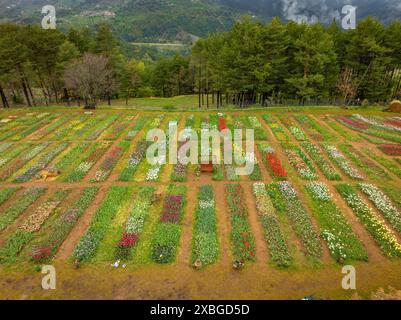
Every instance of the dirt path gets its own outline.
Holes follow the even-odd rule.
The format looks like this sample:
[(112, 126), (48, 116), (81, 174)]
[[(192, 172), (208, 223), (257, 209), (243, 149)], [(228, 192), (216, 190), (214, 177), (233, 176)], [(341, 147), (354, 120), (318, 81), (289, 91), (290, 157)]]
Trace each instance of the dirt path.
[(218, 236), (220, 243), (220, 264), (223, 266), (231, 266), (233, 261), (231, 238), (230, 236), (231, 232), (230, 220), (226, 201), (221, 201), (221, 199), (226, 199), (225, 186), (215, 183), (214, 182), (213, 187), (215, 194), (216, 208), (217, 222), (218, 232)]
[(249, 217), (249, 221), (256, 243), (256, 259), (258, 264), (266, 265), (269, 260), (269, 256), (267, 246), (264, 235), (264, 231), (262, 226), (258, 218), (258, 210), (257, 212), (254, 196), (253, 197), (251, 186), (244, 186), (244, 197), (245, 205), (248, 210)]
[(197, 198), (198, 188), (192, 186), (187, 189), (187, 203), (185, 211), (184, 219), (182, 224), (181, 235), (179, 250), (177, 258), (177, 263), (182, 267), (186, 267), (190, 266), (191, 260), (191, 249), (193, 229), (194, 217), (197, 204)]

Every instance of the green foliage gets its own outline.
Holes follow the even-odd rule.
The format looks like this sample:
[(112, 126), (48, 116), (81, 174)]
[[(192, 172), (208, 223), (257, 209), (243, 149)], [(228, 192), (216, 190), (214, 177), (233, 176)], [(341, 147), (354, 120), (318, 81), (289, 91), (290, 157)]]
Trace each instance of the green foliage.
[(5, 210), (0, 216), (0, 230), (3, 230), (17, 218), (21, 214), (32, 204), (38, 199), (40, 195), (44, 193), (45, 189), (43, 188), (32, 188), (25, 191), (21, 198)]
[(198, 206), (195, 213), (195, 218), (194, 233), (192, 243), (192, 262), (200, 261), (204, 267), (217, 261), (219, 254), (219, 244), (217, 232), (217, 222), (215, 208), (215, 200), (213, 188), (214, 187), (206, 185), (207, 186), (201, 186), (198, 196)]
[(129, 196), (131, 189), (128, 187), (123, 187), (113, 186), (108, 193), (106, 198), (96, 212), (92, 220), (89, 228), (75, 249), (73, 255), (74, 258), (80, 261), (90, 261), (95, 256), (98, 246), (105, 235), (109, 227), (111, 222), (117, 213), (121, 208)]

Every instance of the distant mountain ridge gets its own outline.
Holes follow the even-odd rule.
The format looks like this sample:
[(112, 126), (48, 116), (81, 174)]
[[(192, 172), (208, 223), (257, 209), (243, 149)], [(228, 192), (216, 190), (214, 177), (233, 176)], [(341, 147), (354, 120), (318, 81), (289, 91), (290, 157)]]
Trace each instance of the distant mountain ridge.
[[(358, 7), (357, 13), (358, 19), (371, 15), (385, 23), (401, 18), (401, 0), (250, 0), (55, 0), (51, 2), (57, 9), (58, 26), (62, 29), (73, 27), (90, 26), (105, 20), (110, 22), (117, 35), (126, 41), (141, 41), (158, 42), (190, 40), (197, 36), (201, 37), (213, 32), (228, 30), (235, 21), (245, 14), (252, 16), (265, 22), (276, 15), (285, 20), (292, 20), (312, 22), (319, 21), (329, 23), (335, 18), (339, 19), (342, 6), (348, 3)], [(40, 11), (43, 5), (49, 4), (48, 0), (6, 0), (0, 2), (0, 22), (13, 22), (33, 24), (40, 23), (42, 16)]]

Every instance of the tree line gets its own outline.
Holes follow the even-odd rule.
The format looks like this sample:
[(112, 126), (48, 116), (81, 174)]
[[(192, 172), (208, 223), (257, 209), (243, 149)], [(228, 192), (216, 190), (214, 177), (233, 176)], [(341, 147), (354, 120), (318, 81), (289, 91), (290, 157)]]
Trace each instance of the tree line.
[(161, 59), (156, 62), (149, 62), (133, 59), (124, 51), (124, 47), (114, 36), (109, 25), (100, 23), (94, 30), (88, 28), (76, 29), (72, 28), (65, 34), (57, 30), (45, 30), (37, 26), (10, 24), (0, 24), (0, 94), (3, 107), (47, 105), (62, 103), (83, 105), (87, 107), (94, 107), (99, 100), (107, 101), (110, 105), (112, 100), (117, 98), (127, 100), (133, 97), (168, 96), (192, 93), (191, 78), (189, 64), (190, 57), (175, 56), (169, 59)]
[(249, 18), (245, 18), (235, 24), (230, 31), (211, 35), (195, 43), (189, 56), (178, 55), (153, 61), (132, 59), (124, 46), (114, 37), (109, 25), (101, 24), (94, 28), (71, 29), (65, 34), (57, 30), (44, 30), (39, 27), (10, 24), (0, 24), (0, 94), (3, 107), (23, 105), (31, 106), (64, 103), (95, 107), (100, 99), (111, 104), (113, 99), (124, 99), (128, 105), (129, 98), (154, 96), (167, 97), (189, 94), (198, 94), (199, 107), (221, 106), (225, 104), (232, 104), (242, 107), (257, 104), (265, 106), (278, 104), (335, 103), (349, 104), (382, 103), (401, 96), (401, 21), (396, 21), (387, 26), (372, 18), (361, 20), (356, 29), (344, 31), (334, 22), (329, 26), (291, 22), (283, 23), (277, 17), (265, 25)]
[(340, 103), (345, 104), (382, 103), (394, 98), (399, 98), (401, 94), (401, 22), (397, 21), (385, 26), (373, 18), (362, 19), (356, 29), (344, 31), (334, 22), (329, 26), (324, 26), (320, 23), (310, 24), (290, 22), (285, 24), (276, 18), (267, 24), (256, 23), (248, 18), (238, 23), (229, 32), (216, 34), (198, 41), (192, 50), (191, 61), (196, 70), (196, 91), (200, 94), (199, 101), (202, 106), (202, 94), (216, 96), (216, 104), (229, 103), (243, 107), (254, 104), (268, 105), (292, 102), (296, 104), (315, 103)]

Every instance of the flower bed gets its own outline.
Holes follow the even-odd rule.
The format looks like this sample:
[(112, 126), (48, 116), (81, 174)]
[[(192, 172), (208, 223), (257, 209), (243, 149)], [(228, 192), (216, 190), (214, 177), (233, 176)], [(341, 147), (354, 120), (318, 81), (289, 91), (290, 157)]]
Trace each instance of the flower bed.
[(130, 145), (130, 141), (121, 141), (118, 146), (113, 147), (111, 151), (109, 153), (106, 158), (102, 163), (99, 168), (96, 172), (94, 176), (91, 180), (91, 182), (100, 182), (104, 181), (108, 178), (110, 174), (117, 164), (119, 160), (128, 149)]
[(3, 189), (0, 189), (0, 205), (1, 205), (9, 199), (19, 188), (7, 188)]
[(33, 165), (30, 168), (20, 175), (17, 176), (14, 180), (14, 182), (21, 183), (26, 182), (30, 180), (34, 177), (52, 161), (53, 159), (67, 148), (69, 144), (68, 142), (65, 142), (58, 144), (52, 148)]
[(42, 139), (46, 137), (53, 132), (64, 125), (65, 124), (72, 119), (72, 116), (66, 115), (68, 116), (63, 116), (53, 123), (48, 126), (43, 128), (39, 130), (31, 137), (30, 136), (30, 140), (38, 140)]
[(249, 179), (252, 181), (259, 181), (263, 180), (263, 179), (262, 175), (261, 170), (259, 165), (260, 164), (255, 162), (254, 165), (254, 169), (251, 175), (249, 175)]
[(376, 161), (388, 170), (400, 178), (401, 178), (401, 170), (399, 166), (394, 162), (393, 163), (392, 159), (388, 159), (377, 155), (375, 153), (368, 149), (365, 149), (363, 150), (366, 155)]
[(88, 122), (93, 118), (86, 115), (85, 115), (80, 116), (80, 117), (69, 122), (64, 126), (58, 129), (54, 132), (47, 138), (50, 140), (55, 140), (59, 141), (65, 139), (69, 136), (73, 135), (76, 131), (80, 130), (81, 128), (85, 126), (86, 122)]
[(26, 190), (22, 196), (2, 213), (0, 216), (0, 231), (4, 230), (10, 224), (17, 218), (32, 204), (44, 193), (46, 189), (42, 188), (31, 188)]
[(240, 177), (236, 174), (235, 167), (234, 167), (231, 165), (225, 165), (225, 172), (227, 179), (227, 180), (232, 181), (239, 181), (240, 179)]
[(38, 243), (32, 245), (29, 255), (32, 260), (36, 262), (42, 262), (49, 261), (55, 254), (76, 224), (82, 215), (93, 202), (98, 192), (98, 187), (87, 187), (82, 192), (79, 199), (58, 218), (47, 233), (45, 237), (41, 239)]
[(18, 256), (26, 244), (32, 240), (36, 232), (40, 229), (43, 224), (59, 205), (67, 196), (72, 189), (64, 189), (58, 191), (43, 204), (36, 208), (35, 212), (29, 216), (22, 224), (8, 239), (5, 244), (0, 250), (0, 263), (14, 263)]
[(380, 189), (375, 186), (371, 184), (364, 183), (360, 183), (359, 186), (361, 190), (365, 193), (376, 207), (385, 217), (394, 228), (396, 230), (401, 233), (401, 213), (387, 196), (387, 195), (383, 193)]
[(144, 226), (149, 214), (150, 206), (151, 208), (152, 197), (155, 190), (153, 187), (142, 187), (138, 193), (137, 197), (132, 206), (130, 214), (126, 222), (125, 228), (122, 235), (116, 250), (116, 259), (121, 260), (127, 260), (131, 258), (133, 253), (133, 250), (136, 246), (143, 232)]
[(356, 215), (373, 237), (385, 255), (389, 257), (401, 257), (401, 246), (398, 242), (396, 237), (392, 231), (388, 228), (384, 222), (375, 215), (370, 207), (357, 193), (357, 192), (353, 186), (346, 184), (341, 184), (336, 186), (338, 191)]
[(371, 117), (364, 116), (357, 114), (356, 114), (352, 116), (352, 117), (357, 119), (363, 122), (371, 125), (376, 128), (382, 129), (388, 131), (399, 133), (401, 133), (401, 128), (397, 127), (399, 126), (394, 126), (390, 124), (385, 124), (387, 123), (383, 122), (383, 119), (376, 117), (375, 118)]
[(310, 117), (306, 115), (295, 115), (294, 117), (298, 122), (309, 134), (313, 139), (313, 140), (320, 141), (328, 141), (333, 139), (333, 136), (315, 121)]
[(379, 121), (372, 118), (368, 118), (357, 114), (347, 118), (343, 117), (342, 119), (338, 119), (341, 123), (350, 128), (357, 131), (362, 132), (368, 135), (379, 138), (398, 143), (401, 143), (401, 137), (399, 134), (401, 129), (397, 127), (389, 126)]
[(384, 153), (391, 156), (401, 156), (401, 145), (381, 144), (383, 145), (379, 145), (378, 148)]
[(306, 141), (301, 144), (304, 149), (308, 154), (315, 162), (327, 179), (334, 181), (337, 180), (341, 180), (341, 176), (340, 175), (333, 167), (323, 156), (321, 151), (317, 146), (312, 143), (308, 141)]
[(391, 118), (389, 119), (384, 121), (385, 124), (393, 126), (400, 128), (401, 128), (401, 120), (397, 120), (396, 118)]
[[(84, 139), (91, 140), (95, 140), (102, 135), (104, 131), (108, 129), (119, 117), (120, 119), (120, 115), (116, 114), (118, 115), (112, 115), (107, 117), (97, 125), (92, 128), (90, 128), (87, 132), (83, 133), (83, 135)], [(123, 127), (121, 130), (124, 129)], [(108, 140), (110, 139), (105, 139)]]
[(87, 138), (95, 129), (95, 128), (107, 118), (107, 114), (98, 114), (96, 115), (85, 115), (86, 119), (79, 124), (71, 130), (68, 134), (66, 138), (71, 140), (82, 139), (83, 137)]
[(270, 116), (268, 115), (263, 115), (262, 117), (264, 120), (268, 125), (277, 139), (280, 141), (290, 141), (290, 138), (280, 125)]
[(316, 171), (311, 161), (303, 152), (300, 148), (294, 145), (283, 145), (284, 149), (290, 163), (302, 178), (308, 180), (316, 180), (317, 178)]
[(32, 145), (28, 143), (28, 144), (23, 143), (18, 145), (17, 145), (9, 150), (7, 150), (4, 152), (0, 153), (0, 169), (12, 160), (19, 156), (21, 153), (31, 146)]
[(40, 129), (49, 124), (55, 119), (56, 119), (58, 115), (56, 114), (52, 114), (50, 115), (46, 115), (44, 118), (37, 121), (31, 126), (23, 130), (14, 130), (10, 131), (17, 134), (12, 136), (9, 140), (15, 141), (19, 141), (27, 137), (35, 132)]
[(301, 141), (306, 141), (307, 139), (306, 135), (305, 134), (300, 128), (291, 126), (289, 129), (291, 133), (295, 138), (296, 140)]
[(38, 145), (37, 145), (28, 151), (26, 152), (14, 161), (10, 163), (9, 164), (6, 168), (4, 168), (0, 174), (0, 181), (3, 181), (7, 179), (14, 174), (19, 170), (24, 167), (27, 163), (33, 159), (46, 148), (49, 146), (49, 143), (42, 143)]
[(248, 261), (255, 261), (255, 257), (256, 251), (255, 246), (255, 240), (249, 223), (248, 212), (245, 206), (244, 193), (242, 187), (238, 184), (233, 185), (231, 184), (226, 186), (226, 193), (228, 206), (230, 214), (231, 226), (231, 238), (234, 261), (237, 262), (244, 263)]
[(88, 156), (80, 159), (80, 164), (70, 173), (64, 178), (64, 182), (75, 182), (82, 181), (89, 171), (95, 164), (106, 152), (110, 146), (110, 142), (103, 141), (103, 142), (96, 143), (92, 146)]
[(130, 141), (132, 141), (137, 134), (142, 130), (149, 120), (150, 119), (146, 116), (140, 116), (136, 121), (134, 125), (129, 131), (125, 137), (125, 140)]
[(312, 182), (306, 185), (306, 189), (311, 199), (313, 210), (321, 229), (321, 235), (327, 244), (331, 254), (336, 261), (343, 263), (347, 260), (361, 260), (366, 261), (369, 259), (366, 251), (359, 239), (354, 233), (348, 222), (339, 209), (332, 200), (332, 195), (327, 187), (324, 183), (316, 182)]
[(226, 120), (222, 117), (220, 117), (219, 120), (219, 131), (222, 131), (227, 129), (228, 128), (227, 125)]
[(157, 224), (151, 246), (151, 257), (152, 261), (161, 264), (172, 263), (175, 259), (181, 235), (181, 224), (183, 216), (185, 203), (185, 187), (171, 187), (164, 202), (160, 220)]
[(90, 261), (95, 255), (99, 245), (106, 233), (112, 221), (117, 213), (122, 207), (127, 200), (132, 190), (128, 187), (113, 186), (109, 191), (105, 199), (97, 210), (93, 217), (90, 225), (84, 236), (81, 239), (74, 251), (73, 256), (77, 261)]
[(254, 134), (255, 140), (267, 140), (268, 138), (266, 133), (261, 123), (258, 118), (254, 116), (251, 116), (246, 118), (243, 120), (247, 120), (248, 126), (252, 129), (254, 130)]
[(339, 122), (352, 129), (360, 130), (363, 131), (369, 129), (370, 125), (363, 123), (359, 121), (353, 120), (347, 117), (338, 117), (337, 119)]
[(66, 198), (71, 191), (71, 189), (63, 189), (58, 191), (57, 191), (55, 195), (49, 200), (44, 203), (37, 208), (34, 213), (29, 216), (20, 227), (20, 229), (26, 232), (35, 232), (39, 230), (43, 224), (48, 218), (53, 211), (58, 207), (62, 200)]
[(11, 142), (9, 143), (4, 143), (0, 144), (0, 154), (1, 154), (15, 144)]
[(274, 203), (284, 202), (285, 214), (287, 215), (296, 234), (300, 239), (305, 249), (306, 254), (311, 257), (316, 259), (320, 259), (322, 255), (322, 246), (318, 235), (313, 225), (310, 217), (304, 206), (298, 197), (298, 194), (290, 182), (280, 182), (277, 184), (273, 184), (268, 187), (268, 191)]
[(360, 174), (356, 168), (352, 167), (348, 160), (345, 157), (335, 146), (331, 145), (324, 145), (324, 148), (329, 156), (329, 158), (335, 162), (343, 171), (346, 174), (351, 178), (353, 179), (360, 180), (364, 177)]
[(217, 231), (217, 220), (215, 206), (215, 200), (213, 188), (214, 187), (206, 185), (207, 186), (201, 186), (198, 195), (198, 204), (195, 213), (195, 219), (192, 243), (192, 263), (200, 262), (202, 267), (215, 263), (219, 256), (219, 243)]
[(165, 117), (165, 114), (164, 116), (163, 114), (158, 116), (153, 119), (149, 126), (150, 129), (154, 128), (158, 128), (161, 124)]
[(343, 137), (347, 141), (352, 142), (356, 142), (361, 141), (361, 139), (359, 135), (354, 132), (355, 131), (345, 129), (339, 122), (331, 117), (327, 116), (324, 116), (322, 120), (338, 134)]
[(274, 206), (268, 194), (264, 183), (255, 183), (253, 186), (253, 193), (255, 197), (257, 210), (264, 232), (264, 237), (268, 247), (270, 256), (273, 263), (280, 267), (289, 267), (292, 263), (292, 258), (289, 251), (287, 243), (281, 230), (279, 220)]
[(351, 145), (347, 145), (341, 144), (339, 148), (354, 164), (368, 175), (371, 179), (378, 180), (382, 181), (382, 179), (386, 179), (391, 180), (391, 178), (384, 169), (377, 165), (372, 161), (357, 150)]
[(113, 141), (119, 138), (122, 133), (129, 125), (132, 120), (132, 116), (123, 116), (121, 120), (119, 115), (118, 120), (112, 123), (112, 125), (101, 134), (101, 139), (112, 141)]
[(260, 142), (261, 143), (258, 143), (259, 148), (263, 155), (269, 172), (272, 177), (279, 179), (284, 179), (287, 177), (287, 173), (284, 167), (281, 162), (278, 158), (275, 153), (275, 151), (268, 143), (264, 143)]
[(131, 181), (139, 165), (145, 157), (148, 145), (148, 142), (144, 140), (140, 140), (142, 141), (139, 141), (136, 147), (135, 152), (131, 155), (127, 165), (122, 171), (119, 178), (120, 181)]

